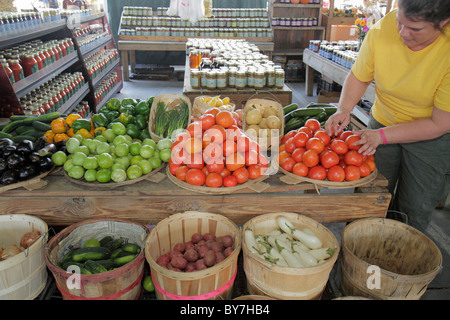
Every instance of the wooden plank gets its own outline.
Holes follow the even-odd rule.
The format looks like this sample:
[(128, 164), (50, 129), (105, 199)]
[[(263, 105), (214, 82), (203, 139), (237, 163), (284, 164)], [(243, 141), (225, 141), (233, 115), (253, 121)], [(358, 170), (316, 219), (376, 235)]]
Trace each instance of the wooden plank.
[(312, 217), (321, 222), (342, 222), (370, 216), (384, 217), (390, 201), (390, 195), (386, 190), (387, 181), (381, 175), (367, 186), (359, 188), (365, 192), (355, 192), (345, 189), (340, 191), (329, 189), (330, 193), (326, 193), (324, 187), (321, 193), (304, 193), (308, 190), (315, 190), (314, 186), (308, 182), (290, 186), (280, 181), (281, 173), (277, 173), (264, 181), (269, 187), (259, 193), (247, 188), (232, 194), (222, 195), (201, 194), (176, 186), (168, 178), (158, 183), (144, 181), (114, 189), (97, 187), (87, 188), (74, 184), (61, 175), (52, 174), (46, 177), (47, 185), (40, 189), (31, 191), (21, 188), (7, 191), (0, 194), (2, 206), (1, 214), (21, 213), (35, 215), (41, 218), (50, 225), (59, 226), (69, 225), (86, 219), (111, 217), (122, 218), (146, 224), (154, 224), (172, 214), (189, 210), (209, 211), (222, 214), (240, 224), (259, 214), (278, 211), (298, 212)]
[[(203, 37), (199, 36), (193, 37), (166, 36), (149, 36), (127, 35), (119, 35), (118, 37), (119, 41), (123, 40), (132, 41), (140, 41), (163, 42), (187, 42), (187, 40), (191, 38), (208, 39), (215, 39), (215, 37)], [(248, 37), (244, 39), (249, 42), (261, 43), (266, 42), (271, 42), (273, 38), (269, 37)], [(227, 37), (223, 39), (242, 39), (242, 37)]]

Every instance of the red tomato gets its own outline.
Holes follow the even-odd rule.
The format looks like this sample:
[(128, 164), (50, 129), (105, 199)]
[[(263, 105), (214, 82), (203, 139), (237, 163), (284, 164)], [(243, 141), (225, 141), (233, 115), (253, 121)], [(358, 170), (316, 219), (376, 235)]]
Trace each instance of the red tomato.
[(321, 129), (319, 129), (314, 133), (314, 137), (316, 137), (322, 140), (323, 142), (325, 147), (329, 145), (331, 140), (330, 136), (327, 134), (325, 130)]
[(337, 136), (338, 139), (345, 141), (347, 137), (354, 134), (352, 131), (344, 131), (342, 132), (338, 135)]
[(371, 174), (371, 169), (367, 163), (365, 162), (364, 162), (359, 166), (361, 179), (363, 177), (365, 177)]
[(182, 147), (186, 141), (190, 138), (191, 138), (190, 132), (188, 131), (182, 131), (184, 132), (180, 132), (176, 137), (175, 140), (172, 144), (172, 148), (180, 142)]
[(206, 167), (210, 173), (220, 173), (225, 167), (224, 162), (220, 163), (216, 162), (218, 163), (212, 163), (206, 164)]
[(334, 165), (336, 166), (329, 167), (327, 173), (327, 178), (329, 181), (336, 182), (341, 182), (345, 180), (345, 173), (344, 169), (340, 166), (338, 165)]
[(305, 127), (310, 128), (313, 133), (320, 129), (321, 127), (320, 123), (317, 119), (311, 118), (306, 121), (304, 125)]
[(203, 186), (205, 182), (206, 177), (204, 173), (201, 169), (194, 168), (190, 168), (186, 173), (186, 182), (193, 185), (199, 186)]
[(181, 147), (179, 143), (177, 146), (172, 149), (171, 154), (171, 158), (174, 164), (184, 164), (187, 162), (188, 156), (190, 156), (184, 148), (182, 145)]
[(324, 144), (322, 140), (318, 138), (314, 137), (313, 137), (309, 139), (306, 144), (306, 148), (307, 150), (311, 149), (315, 150), (318, 154), (322, 152), (324, 149)]
[(204, 167), (204, 162), (203, 157), (201, 153), (198, 153), (194, 154), (188, 155), (188, 158), (186, 164), (189, 168), (195, 168), (200, 169)]
[(307, 166), (302, 162), (297, 162), (294, 166), (292, 172), (297, 175), (304, 177), (306, 177), (308, 174), (309, 170), (308, 166)]
[(237, 169), (231, 174), (237, 178), (237, 183), (240, 184), (247, 182), (249, 178), (249, 173), (246, 167), (241, 167)]
[(225, 178), (227, 176), (231, 175), (231, 171), (225, 167), (224, 167), (222, 171), (221, 170), (220, 175), (223, 177), (221, 178)]
[(323, 167), (327, 169), (338, 164), (339, 164), (339, 156), (334, 151), (328, 150), (330, 151), (324, 151), (320, 156), (320, 162)]
[(335, 152), (339, 155), (343, 155), (344, 154), (348, 151), (348, 147), (345, 141), (338, 139), (333, 139), (330, 144), (330, 149)]
[(267, 168), (269, 165), (270, 164), (269, 161), (264, 154), (260, 153), (259, 154), (259, 164), (263, 167)]
[(288, 139), (285, 144), (285, 151), (289, 152), (287, 153), (292, 153), (296, 147), (295, 143), (294, 142), (294, 137), (292, 137)]
[(315, 166), (318, 165), (319, 161), (319, 156), (317, 152), (315, 150), (311, 149), (310, 150), (306, 150), (303, 154), (302, 159), (303, 163), (310, 168)]
[(172, 175), (175, 175), (176, 173), (176, 171), (181, 165), (182, 164), (174, 163), (172, 158), (170, 158), (168, 163), (169, 167), (169, 170)]
[(237, 151), (243, 153), (249, 150), (250, 139), (246, 136), (243, 135), (239, 137), (238, 138), (236, 143), (237, 147)]
[(221, 187), (223, 183), (223, 179), (221, 175), (218, 173), (214, 172), (210, 172), (206, 177), (205, 181), (205, 185), (208, 187), (211, 187), (216, 188)]
[(223, 153), (223, 146), (217, 143), (211, 143), (203, 149), (203, 157), (205, 161), (206, 162), (207, 162), (211, 159), (213, 159), (214, 162), (217, 162), (218, 159), (222, 159)]
[(308, 173), (308, 177), (312, 179), (320, 180), (324, 180), (327, 176), (327, 172), (325, 168), (324, 167), (320, 165), (316, 165), (316, 166), (310, 168)]
[(297, 162), (302, 162), (304, 152), (306, 151), (306, 148), (302, 147), (298, 148), (296, 148), (291, 155), (293, 159)]
[(206, 166), (205, 166), (202, 168), (201, 169), (205, 175), (206, 176), (210, 173)]
[(251, 164), (253, 165), (248, 166), (247, 170), (248, 170), (250, 180), (251, 179), (255, 179), (259, 178), (262, 174), (263, 173), (263, 169), (260, 165), (256, 164)]
[(280, 145), (285, 144), (288, 139), (296, 135), (299, 132), (296, 130), (291, 130), (285, 134), (280, 141)]
[(201, 122), (199, 121), (194, 121), (187, 126), (186, 130), (189, 132), (190, 136), (191, 137), (195, 137), (202, 136), (203, 132)]
[(360, 171), (358, 167), (356, 166), (351, 165), (347, 165), (344, 169), (345, 173), (345, 180), (350, 181), (352, 181), (360, 179)]
[(235, 142), (237, 141), (238, 137), (239, 137), (244, 134), (243, 133), (239, 128), (239, 127), (235, 125), (232, 125), (226, 129), (224, 129), (226, 133), (225, 139), (231, 140)]
[(223, 179), (223, 185), (226, 187), (233, 187), (237, 185), (237, 180), (236, 176), (232, 175), (229, 175), (224, 178)]
[(245, 162), (246, 166), (254, 165), (259, 163), (259, 153), (255, 150), (249, 150), (249, 151), (245, 153)]
[(216, 116), (219, 111), (220, 113), (220, 109), (216, 107), (212, 107), (208, 109), (205, 112), (205, 114), (211, 114), (215, 116)]
[(245, 156), (240, 153), (236, 152), (232, 154), (227, 156), (226, 159), (225, 164), (226, 162), (226, 166), (230, 171), (234, 171), (244, 166), (245, 164)]
[(206, 130), (210, 128), (211, 126), (215, 124), (215, 117), (213, 114), (205, 113), (199, 117), (199, 120), (202, 126), (202, 130)]
[(186, 181), (186, 174), (189, 169), (186, 165), (181, 165), (176, 171), (175, 175), (178, 179), (182, 181)]
[(344, 156), (344, 161), (346, 165), (350, 165), (359, 166), (363, 163), (363, 158), (362, 154), (358, 153), (358, 151), (354, 150), (349, 150)]
[(310, 128), (304, 126), (300, 128), (299, 127), (298, 132), (303, 132), (307, 133), (310, 138), (313, 137), (314, 133), (313, 132)]
[(233, 115), (230, 111), (226, 110), (220, 110), (216, 115), (215, 119), (217, 124), (221, 125), (225, 128), (227, 128), (236, 123)]
[(230, 155), (236, 152), (237, 150), (237, 146), (235, 142), (227, 139), (227, 140), (224, 141), (223, 146), (223, 154), (225, 157)]
[(203, 141), (206, 142), (215, 142), (221, 144), (225, 140), (227, 132), (225, 130), (222, 126), (217, 125), (213, 125), (205, 131), (202, 137)]
[(291, 157), (287, 157), (289, 158), (286, 158), (282, 161), (281, 166), (283, 169), (289, 172), (292, 172), (293, 168), (296, 163), (296, 161)]
[(310, 137), (309, 136), (306, 132), (302, 131), (303, 132), (299, 132), (292, 138), (295, 140), (293, 140), (295, 147), (299, 148), (300, 147), (306, 147), (306, 144)]
[(350, 135), (345, 139), (345, 143), (346, 143), (350, 151), (351, 150), (357, 150), (362, 146), (360, 145), (355, 145), (355, 142), (360, 140), (361, 139), (360, 136), (356, 135)]

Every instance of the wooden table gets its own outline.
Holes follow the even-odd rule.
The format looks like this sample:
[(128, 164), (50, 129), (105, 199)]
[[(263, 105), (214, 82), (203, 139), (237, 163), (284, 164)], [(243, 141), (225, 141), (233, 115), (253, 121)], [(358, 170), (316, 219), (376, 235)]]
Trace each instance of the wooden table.
[(280, 172), (263, 181), (266, 187), (263, 191), (259, 192), (247, 188), (228, 195), (201, 194), (179, 187), (167, 178), (164, 167), (158, 174), (163, 178), (161, 182), (141, 181), (134, 184), (113, 189), (106, 187), (84, 187), (70, 181), (59, 171), (44, 178), (47, 184), (38, 189), (30, 190), (19, 188), (0, 193), (1, 214), (29, 214), (41, 218), (50, 226), (67, 226), (87, 219), (112, 217), (125, 219), (145, 224), (155, 224), (172, 214), (191, 210), (212, 212), (222, 214), (240, 225), (260, 214), (280, 211), (301, 213), (324, 223), (349, 221), (365, 217), (384, 217), (386, 213), (391, 197), (386, 188), (387, 180), (380, 175), (372, 182), (367, 185), (353, 189), (332, 190), (324, 188), (318, 189), (320, 195), (313, 184), (304, 182), (297, 184), (287, 184), (279, 179), (285, 175)]
[[(309, 49), (305, 49), (303, 53), (303, 62), (306, 66), (306, 70), (305, 89), (307, 96), (313, 96), (313, 74), (314, 70), (318, 71), (323, 75), (331, 79), (338, 84), (343, 85), (346, 77), (350, 70), (328, 59), (323, 57)], [(373, 103), (375, 100), (375, 86), (373, 82), (367, 89), (363, 97), (369, 101)]]
[[(134, 72), (134, 67), (136, 63), (135, 52), (136, 51), (186, 51), (186, 41), (166, 41), (132, 40), (121, 40), (119, 37), (118, 44), (118, 50), (120, 51), (122, 59), (122, 63), (123, 81), (129, 81), (129, 66), (131, 66), (131, 71)], [(274, 43), (272, 42), (262, 41), (264, 42), (251, 42), (258, 46), (259, 49), (269, 55), (274, 49)]]
[(285, 83), (283, 89), (266, 88), (259, 90), (250, 87), (239, 90), (235, 88), (226, 88), (222, 90), (219, 89), (215, 90), (210, 90), (202, 88), (198, 89), (193, 89), (190, 83), (190, 74), (189, 59), (186, 60), (183, 89), (183, 94), (188, 97), (193, 104), (195, 98), (202, 95), (211, 96), (215, 96), (219, 95), (222, 97), (229, 97), (236, 105), (236, 109), (243, 108), (248, 100), (253, 97), (253, 98), (277, 100), (283, 107), (292, 103), (292, 91)]

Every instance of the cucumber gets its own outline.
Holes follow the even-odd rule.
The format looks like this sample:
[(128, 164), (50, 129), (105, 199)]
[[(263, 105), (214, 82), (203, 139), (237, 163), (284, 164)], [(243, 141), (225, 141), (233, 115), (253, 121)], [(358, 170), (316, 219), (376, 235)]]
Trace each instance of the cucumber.
[(13, 136), (9, 133), (4, 132), (0, 132), (0, 139), (3, 138), (13, 139), (12, 138)]
[(45, 132), (49, 130), (52, 130), (52, 128), (50, 124), (37, 120), (32, 123), (32, 126), (37, 130)]
[(114, 239), (110, 236), (106, 236), (100, 240), (100, 245), (103, 246), (108, 242), (113, 240)]
[(33, 118), (38, 116), (36, 115), (13, 115), (9, 117), (10, 121), (23, 120), (30, 118)]
[(315, 116), (326, 110), (323, 108), (319, 108), (319, 107), (317, 108), (300, 108), (291, 112), (291, 116), (294, 118), (296, 117)]
[(87, 269), (93, 274), (101, 273), (109, 271), (103, 266), (104, 265), (98, 263), (98, 262), (91, 260), (87, 260), (84, 264)]
[(113, 262), (115, 267), (119, 267), (124, 265), (134, 260), (137, 255), (131, 254), (124, 256), (113, 259)]
[(141, 247), (134, 243), (128, 243), (124, 245), (120, 248), (123, 250), (130, 253), (136, 254), (140, 253), (141, 249)]
[(104, 260), (96, 260), (95, 262), (101, 265), (108, 270), (112, 269), (114, 266), (113, 260), (111, 259), (106, 259)]
[(18, 127), (22, 125), (24, 125), (24, 120), (18, 120), (14, 121), (10, 121), (2, 130), (2, 132), (8, 133), (12, 133)]
[(285, 134), (292, 130), (296, 130), (303, 126), (306, 120), (306, 117), (295, 117), (297, 118), (293, 118), (286, 124), (285, 125), (284, 132)]
[(337, 111), (337, 107), (331, 106), (333, 107), (324, 107), (325, 111), (327, 114), (329, 116), (333, 114)]
[(34, 136), (28, 135), (19, 135), (17, 136), (13, 136), (11, 139), (13, 142), (18, 143), (22, 142), (24, 140), (29, 140), (33, 142), (34, 142), (38, 139)]
[[(123, 252), (125, 251), (121, 248), (117, 248), (119, 249), (114, 250), (111, 254), (110, 258), (112, 259), (116, 258)], [(127, 254), (130, 254), (128, 251)]]
[(93, 273), (83, 265), (83, 264), (71, 261), (68, 261), (61, 264), (61, 270), (62, 268), (65, 272), (71, 266), (75, 266), (79, 267), (80, 271), (81, 274), (88, 275)]
[(294, 110), (298, 108), (298, 105), (294, 103), (288, 105), (284, 107), (283, 106), (283, 111), (285, 115)]
[(53, 113), (44, 114), (36, 117), (32, 117), (22, 120), (23, 122), (23, 124), (31, 124), (35, 121), (39, 121), (49, 123), (55, 119), (60, 118), (58, 117), (63, 117), (67, 116), (58, 112), (51, 112)]
[(104, 247), (89, 247), (87, 248), (81, 248), (75, 249), (73, 253), (72, 254), (72, 260), (75, 262), (84, 262), (88, 260), (102, 260), (107, 259), (111, 256), (111, 251), (108, 249)]
[(32, 136), (36, 138), (42, 137), (44, 135), (45, 131), (41, 131), (31, 126), (24, 126), (16, 129), (16, 131), (15, 131), (17, 135)]
[(61, 261), (61, 263), (66, 263), (64, 262), (72, 261), (72, 255), (75, 249), (76, 251), (76, 248), (73, 248), (64, 255)]
[(321, 108), (332, 107), (336, 107), (332, 104), (324, 103), (309, 103), (311, 104), (307, 105), (307, 108)]
[(123, 245), (124, 240), (122, 238), (119, 238), (115, 239), (106, 243), (103, 247), (108, 249), (111, 252), (119, 248)]

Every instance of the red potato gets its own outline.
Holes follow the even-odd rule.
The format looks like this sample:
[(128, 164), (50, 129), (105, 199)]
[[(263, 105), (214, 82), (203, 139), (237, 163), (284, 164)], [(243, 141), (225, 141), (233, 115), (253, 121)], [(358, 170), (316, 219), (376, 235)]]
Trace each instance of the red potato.
[(196, 246), (205, 245), (206, 245), (206, 241), (207, 240), (204, 239), (200, 240), (197, 244), (196, 242)]
[(216, 252), (221, 252), (223, 251), (223, 247), (221, 243), (214, 241), (211, 245), (211, 249)]
[(224, 256), (223, 252), (215, 252), (216, 258), (216, 264), (217, 264), (224, 260), (225, 258), (225, 254)]
[(196, 271), (196, 266), (195, 262), (188, 262), (184, 271), (187, 272), (192, 272)]
[(199, 258), (204, 258), (207, 251), (208, 252), (210, 249), (205, 245), (200, 245), (197, 251), (198, 251)]
[(231, 255), (234, 249), (235, 248), (229, 247), (227, 247), (224, 251), (224, 256), (227, 257)]
[(177, 251), (183, 253), (184, 253), (185, 249), (186, 248), (185, 243), (177, 243), (174, 247), (174, 249), (172, 250)]
[(182, 256), (175, 256), (171, 261), (171, 265), (175, 268), (181, 269), (185, 269), (187, 264), (187, 260)]
[(203, 239), (202, 235), (199, 233), (194, 233), (191, 237), (191, 241), (195, 244), (196, 244), (201, 240)]
[(161, 266), (165, 267), (169, 264), (170, 260), (170, 258), (169, 253), (166, 253), (157, 258), (156, 263)]
[(203, 270), (207, 268), (204, 262), (204, 259), (200, 259), (195, 262), (196, 266), (196, 270)]
[(205, 244), (207, 247), (211, 249), (212, 243), (216, 242), (214, 241), (216, 240), (209, 239), (207, 240), (206, 240)]
[(208, 240), (215, 240), (215, 238), (216, 238), (214, 233), (207, 233), (203, 234), (203, 239)]
[(173, 271), (181, 272), (181, 270), (177, 268), (176, 268), (173, 266), (172, 265), (170, 262), (167, 266), (167, 269)]
[(185, 251), (186, 251), (191, 248), (194, 248), (194, 243), (191, 241), (187, 241), (189, 242), (185, 242)]
[(189, 248), (191, 249), (186, 250), (184, 254), (185, 259), (189, 262), (194, 262), (199, 258), (199, 254), (198, 253), (194, 248)]
[(216, 255), (214, 251), (212, 250), (208, 250), (210, 251), (206, 252), (204, 259), (204, 263), (206, 267), (210, 267), (214, 265), (216, 261)]
[(179, 255), (182, 255), (182, 253), (178, 251), (169, 251), (168, 254), (171, 261), (174, 257), (175, 257)]
[(222, 237), (222, 245), (225, 247), (232, 247), (234, 242), (233, 238), (229, 235), (226, 235)]

